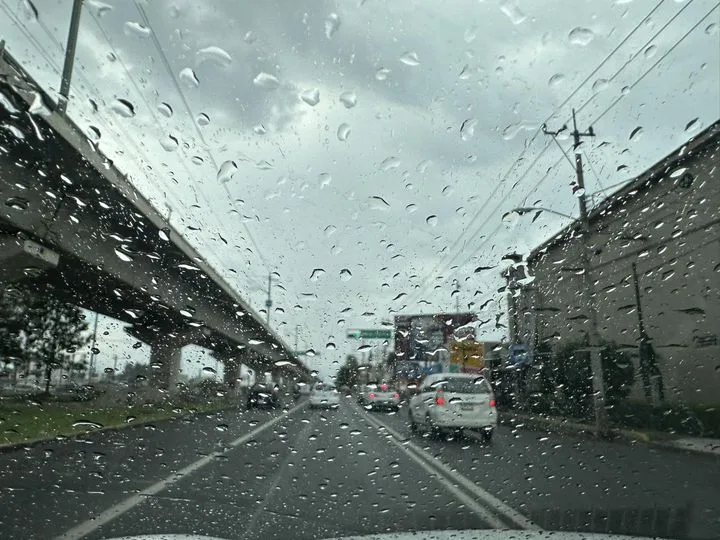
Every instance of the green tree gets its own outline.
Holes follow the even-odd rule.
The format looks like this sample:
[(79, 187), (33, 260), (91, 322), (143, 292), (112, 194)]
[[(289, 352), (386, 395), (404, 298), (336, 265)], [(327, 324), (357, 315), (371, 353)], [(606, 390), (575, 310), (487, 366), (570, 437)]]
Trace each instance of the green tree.
[(23, 301), (24, 297), (21, 291), (13, 288), (8, 288), (0, 291), (0, 359), (5, 365), (12, 363), (14, 368), (13, 373), (14, 382), (16, 381), (18, 372), (21, 368), (26, 368), (27, 362), (23, 355), (22, 315), (24, 303)]
[(336, 384), (338, 388), (345, 386), (351, 388), (357, 384), (358, 374), (358, 362), (356, 357), (352, 355), (348, 355), (345, 363), (338, 370), (336, 378)]
[(23, 330), (24, 338), (24, 352), (41, 365), (45, 375), (45, 392), (49, 394), (50, 382), (53, 370), (61, 367), (68, 361), (66, 355), (89, 343), (91, 337), (84, 333), (88, 327), (81, 309), (58, 299), (38, 294), (33, 291), (27, 290), (24, 295), (25, 305), (22, 315), (25, 323)]

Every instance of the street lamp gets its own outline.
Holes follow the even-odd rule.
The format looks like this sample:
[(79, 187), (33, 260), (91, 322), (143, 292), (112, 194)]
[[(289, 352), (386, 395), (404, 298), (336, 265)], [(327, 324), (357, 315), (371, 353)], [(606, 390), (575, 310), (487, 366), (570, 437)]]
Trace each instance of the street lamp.
[[(600, 336), (598, 328), (598, 311), (596, 301), (595, 285), (591, 276), (592, 269), (590, 263), (588, 239), (591, 231), (589, 218), (585, 205), (581, 203), (580, 210), (580, 223), (583, 231), (581, 246), (581, 262), (583, 270), (583, 281), (582, 294), (584, 301), (588, 308), (590, 326), (589, 331), (590, 345), (588, 349), (590, 353), (592, 378), (593, 384), (596, 431), (598, 435), (606, 436), (609, 432), (607, 413), (605, 406), (605, 392), (601, 354)], [(572, 216), (546, 208), (538, 207), (519, 207), (511, 211), (521, 215), (534, 211), (544, 211), (574, 220)]]
[(533, 206), (531, 207), (522, 207), (514, 208), (510, 213), (516, 213), (521, 215), (535, 211), (542, 211), (550, 213), (572, 220), (576, 219), (573, 216), (556, 211), (548, 208), (542, 207)]

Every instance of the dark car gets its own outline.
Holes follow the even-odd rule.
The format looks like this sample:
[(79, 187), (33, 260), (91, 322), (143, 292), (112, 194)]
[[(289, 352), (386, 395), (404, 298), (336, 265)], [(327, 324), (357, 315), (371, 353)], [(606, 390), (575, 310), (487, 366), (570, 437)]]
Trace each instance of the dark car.
[(259, 383), (252, 386), (248, 391), (247, 404), (247, 409), (250, 409), (254, 407), (271, 408), (275, 408), (280, 406), (280, 393), (277, 385)]

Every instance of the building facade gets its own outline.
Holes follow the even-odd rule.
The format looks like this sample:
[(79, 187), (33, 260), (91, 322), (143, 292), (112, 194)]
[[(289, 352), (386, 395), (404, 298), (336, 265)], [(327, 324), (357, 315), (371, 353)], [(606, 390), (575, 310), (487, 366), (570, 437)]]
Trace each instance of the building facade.
[[(641, 343), (650, 347), (667, 402), (720, 406), (720, 178), (720, 122), (715, 123), (590, 211), (590, 235), (583, 239), (583, 229), (576, 221), (530, 253), (526, 261), (506, 271), (511, 343), (523, 344), (532, 352), (540, 351), (545, 346), (554, 349), (564, 342), (582, 340), (591, 324), (583, 290), (582, 250), (587, 248), (598, 315), (598, 328), (601, 339), (616, 342), (633, 357), (638, 374)], [(632, 397), (641, 399), (645, 392), (638, 375)], [(655, 399), (659, 388), (654, 385)]]

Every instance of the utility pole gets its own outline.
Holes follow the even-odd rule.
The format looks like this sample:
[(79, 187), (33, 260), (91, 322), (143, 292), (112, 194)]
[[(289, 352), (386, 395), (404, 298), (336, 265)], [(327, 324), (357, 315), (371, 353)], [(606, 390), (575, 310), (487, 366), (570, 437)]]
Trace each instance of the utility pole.
[(295, 330), (295, 336), (294, 351), (297, 356), (299, 351), (298, 347), (298, 343), (299, 331), (300, 325), (296, 325)]
[(74, 63), (80, 20), (82, 9), (83, 0), (73, 0), (72, 10), (63, 70), (60, 89), (60, 96), (58, 101), (57, 108), (60, 113), (65, 113), (68, 101)]
[(95, 316), (93, 329), (91, 353), (89, 362), (88, 375), (88, 380), (91, 380), (93, 375), (94, 366), (97, 347), (97, 340), (96, 342), (99, 314), (99, 313), (95, 311)]
[(268, 275), (268, 287), (266, 304), (266, 308), (267, 312), (266, 315), (266, 319), (268, 327), (270, 326), (270, 312), (272, 305), (271, 291), (272, 281), (272, 275), (270, 272)]
[[(460, 299), (459, 294), (460, 288), (460, 284), (458, 280), (454, 279), (452, 283), (454, 288), (453, 294), (454, 292), (456, 299), (456, 316), (460, 317), (459, 316), (460, 312), (460, 307), (459, 303)], [(457, 320), (456, 323), (457, 325)]]
[[(582, 137), (594, 137), (595, 133), (591, 126), (586, 132), (578, 132), (575, 111), (573, 108), (573, 148), (575, 156), (575, 168), (577, 180), (577, 189), (580, 193), (578, 199), (582, 232), (581, 260), (583, 271), (583, 280), (582, 293), (589, 317), (589, 347), (593, 388), (596, 429), (596, 435), (605, 436), (609, 434), (607, 411), (605, 407), (605, 390), (601, 354), (602, 350), (598, 325), (598, 314), (596, 293), (592, 275), (592, 270), (590, 262), (590, 238), (591, 230), (586, 200), (582, 159), (579, 149)], [(554, 137), (567, 129), (566, 124), (558, 131), (550, 131), (543, 125), (543, 133)]]

